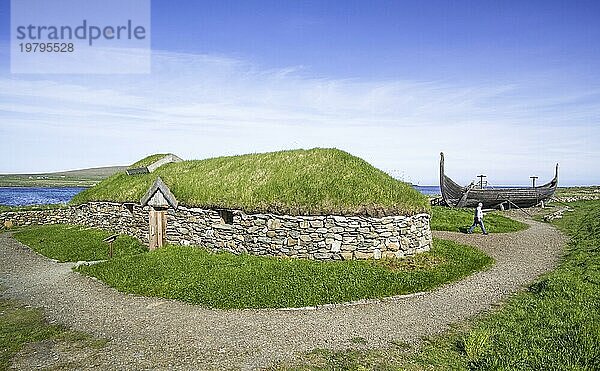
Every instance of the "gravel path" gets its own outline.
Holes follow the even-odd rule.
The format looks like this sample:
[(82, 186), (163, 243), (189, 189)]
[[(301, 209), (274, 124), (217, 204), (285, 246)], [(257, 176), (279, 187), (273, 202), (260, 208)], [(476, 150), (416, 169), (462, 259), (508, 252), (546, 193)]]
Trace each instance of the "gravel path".
[(336, 349), (354, 347), (351, 338), (361, 337), (367, 340), (367, 347), (385, 347), (393, 340), (417, 343), (420, 338), (442, 332), (451, 324), (468, 318), (489, 308), (555, 266), (567, 239), (548, 224), (523, 220), (532, 226), (527, 230), (511, 234), (471, 235), (436, 231), (435, 236), (477, 246), (495, 258), (496, 264), (489, 270), (475, 274), (461, 281), (421, 295), (395, 298), (350, 306), (331, 306), (309, 310), (212, 310), (163, 299), (141, 297), (120, 293), (95, 280), (70, 271), (72, 264), (55, 262), (36, 254), (6, 234), (0, 234), (0, 282), (7, 290), (1, 295), (20, 300), (30, 305), (44, 308), (48, 319), (111, 340), (106, 347), (91, 354), (61, 354), (56, 350), (46, 350), (55, 353), (54, 357), (36, 357), (35, 351), (19, 363), (18, 368), (36, 368), (38, 362), (61, 362), (60, 357), (70, 357), (87, 368), (110, 369), (250, 369), (266, 367), (284, 359), (291, 359), (295, 353), (320, 348)]

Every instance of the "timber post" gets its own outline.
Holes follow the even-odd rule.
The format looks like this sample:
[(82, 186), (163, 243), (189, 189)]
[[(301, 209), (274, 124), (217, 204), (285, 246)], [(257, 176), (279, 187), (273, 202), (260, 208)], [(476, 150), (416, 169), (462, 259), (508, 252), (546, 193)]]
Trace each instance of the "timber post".
[(484, 188), (484, 178), (488, 176), (482, 174), (477, 176), (480, 180), (479, 182), (481, 190), (482, 189)]
[(530, 179), (532, 179), (532, 188), (536, 188), (535, 187), (536, 180), (540, 177), (536, 176), (530, 176)]

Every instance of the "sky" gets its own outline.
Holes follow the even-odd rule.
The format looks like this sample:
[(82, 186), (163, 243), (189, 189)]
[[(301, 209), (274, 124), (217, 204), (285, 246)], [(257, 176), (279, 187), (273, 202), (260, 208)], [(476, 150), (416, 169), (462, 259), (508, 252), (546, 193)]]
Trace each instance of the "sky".
[(397, 178), (420, 185), (438, 184), (439, 152), (445, 152), (446, 173), (459, 183), (467, 184), (479, 174), (486, 174), (490, 185), (530, 185), (529, 175), (540, 176), (538, 183), (552, 179), (555, 163), (560, 163), (560, 185), (600, 184), (600, 4), (596, 1), (238, 1), (151, 1), (151, 74), (13, 74), (10, 68), (10, 1), (0, 1), (0, 173), (32, 173), (132, 163), (149, 154), (172, 152), (185, 159), (314, 147), (339, 148), (360, 157)]

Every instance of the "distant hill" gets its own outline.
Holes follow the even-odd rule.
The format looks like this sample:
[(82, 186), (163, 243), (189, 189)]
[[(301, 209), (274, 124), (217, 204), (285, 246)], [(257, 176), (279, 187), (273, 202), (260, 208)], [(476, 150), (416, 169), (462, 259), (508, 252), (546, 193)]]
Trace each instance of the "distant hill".
[(15, 174), (0, 174), (0, 187), (90, 187), (95, 185), (101, 181), (119, 172), (124, 172), (127, 166), (108, 166), (106, 167), (100, 167), (84, 169), (47, 173)]
[(125, 170), (128, 166), (108, 166), (106, 167), (100, 167), (84, 169), (74, 170), (52, 173), (51, 174), (60, 176), (63, 175), (73, 177), (78, 177), (103, 179)]
[[(124, 172), (118, 173), (104, 180), (97, 185), (80, 193), (73, 198), (72, 203), (77, 204), (92, 201), (138, 202), (157, 177), (161, 177), (182, 205), (192, 207), (240, 209), (249, 212), (268, 212), (297, 215), (315, 215), (332, 214), (377, 216), (414, 214), (430, 210), (428, 199), (406, 183), (397, 180), (363, 160), (341, 150), (316, 148), (309, 150), (296, 150), (215, 158), (171, 163), (161, 166), (152, 173), (129, 176)], [(157, 155), (136, 162), (133, 167), (156, 160)]]

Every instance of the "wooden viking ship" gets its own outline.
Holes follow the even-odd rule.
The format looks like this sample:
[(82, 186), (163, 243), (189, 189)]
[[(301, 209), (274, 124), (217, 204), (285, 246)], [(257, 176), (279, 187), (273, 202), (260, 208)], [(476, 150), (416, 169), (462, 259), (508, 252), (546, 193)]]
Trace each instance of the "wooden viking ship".
[(549, 183), (534, 187), (492, 187), (483, 187), (483, 184), (476, 184), (472, 183), (468, 186), (464, 187), (459, 185), (444, 173), (444, 154), (440, 152), (440, 188), (444, 202), (447, 206), (454, 207), (476, 207), (479, 202), (483, 203), (483, 208), (500, 208), (502, 209), (515, 207), (520, 208), (525, 208), (534, 206), (551, 198), (555, 192), (558, 182), (558, 163), (556, 166), (554, 178)]

